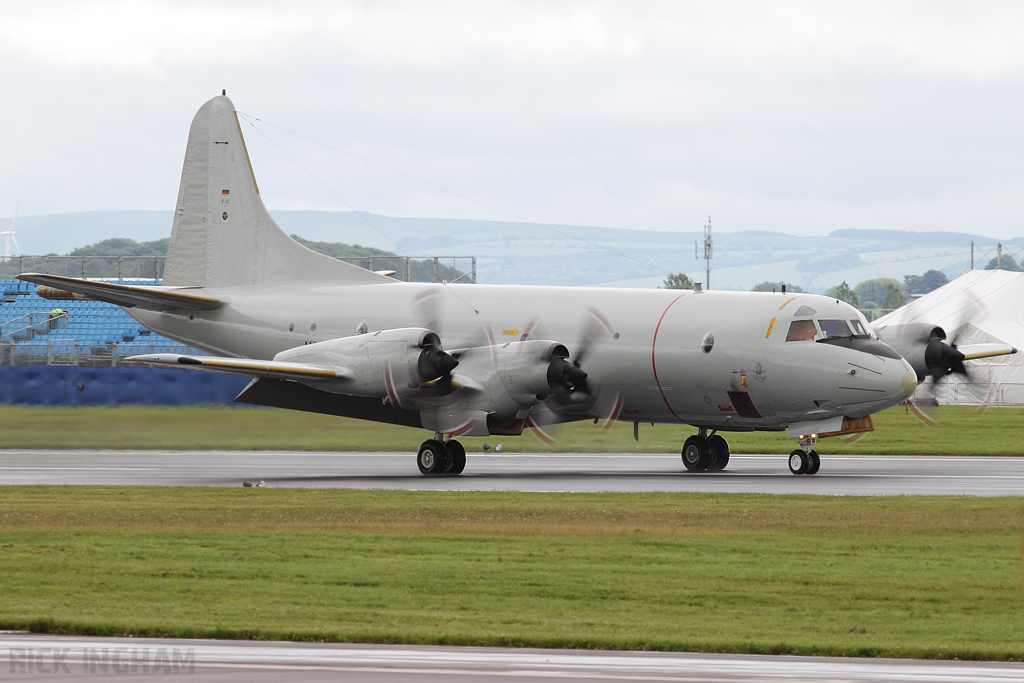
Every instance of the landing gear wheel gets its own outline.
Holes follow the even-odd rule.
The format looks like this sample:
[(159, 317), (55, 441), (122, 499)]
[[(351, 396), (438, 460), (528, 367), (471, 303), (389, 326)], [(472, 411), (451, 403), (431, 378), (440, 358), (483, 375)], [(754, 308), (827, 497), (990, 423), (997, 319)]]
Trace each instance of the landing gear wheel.
[(797, 449), (792, 452), (789, 457), (789, 468), (793, 474), (798, 475), (805, 474), (807, 471), (810, 463), (810, 459), (807, 454), (801, 449)]
[(819, 471), (821, 463), (819, 454), (813, 450), (809, 454), (809, 464), (805, 474), (810, 475), (814, 475)]
[(712, 458), (711, 448), (706, 438), (695, 435), (689, 437), (684, 443), (681, 453), (683, 463), (687, 470), (692, 471), (703, 471), (707, 469)]
[(730, 458), (730, 448), (726, 439), (717, 434), (709, 437), (708, 442), (712, 452), (712, 459), (708, 467), (708, 471), (720, 471), (724, 470), (728, 463)]
[(457, 441), (453, 440), (449, 440), (445, 445), (451, 457), (451, 466), (446, 473), (450, 475), (459, 475), (464, 471), (466, 464), (466, 452), (464, 447)]
[(418, 452), (417, 459), (417, 464), (421, 473), (425, 475), (435, 475), (442, 474), (450, 468), (452, 463), (452, 457), (441, 441), (431, 439), (423, 442)]

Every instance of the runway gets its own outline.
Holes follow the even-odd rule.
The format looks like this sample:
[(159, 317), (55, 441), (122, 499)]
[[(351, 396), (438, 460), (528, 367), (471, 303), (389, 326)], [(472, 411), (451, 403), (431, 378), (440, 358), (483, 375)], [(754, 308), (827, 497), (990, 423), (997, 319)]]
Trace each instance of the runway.
[(1012, 663), (666, 653), (300, 643), (118, 638), (92, 638), (4, 634), (0, 636), (0, 657), (6, 661), (4, 681), (36, 681), (43, 675), (65, 681), (96, 680), (105, 676), (130, 681), (177, 674), (197, 683), (215, 681), (341, 681), (367, 683), (464, 681), (468, 683), (499, 681), (503, 683), (578, 680), (727, 683), (810, 682), (892, 683), (929, 681), (987, 683), (1019, 682), (1024, 676), (1024, 665)]
[(594, 492), (720, 492), (837, 495), (960, 495), (983, 496), (1024, 495), (1024, 457), (1001, 457), (823, 455), (820, 473), (813, 476), (794, 476), (789, 472), (785, 455), (734, 455), (724, 473), (687, 473), (678, 455), (640, 454), (520, 454), (470, 453), (465, 474), (455, 477), (425, 477), (419, 474), (412, 453), (294, 452), (136, 450), (111, 451), (5, 450), (0, 451), (0, 484), (214, 486), (241, 487), (244, 481), (264, 481), (267, 487), (325, 487), (369, 489)]

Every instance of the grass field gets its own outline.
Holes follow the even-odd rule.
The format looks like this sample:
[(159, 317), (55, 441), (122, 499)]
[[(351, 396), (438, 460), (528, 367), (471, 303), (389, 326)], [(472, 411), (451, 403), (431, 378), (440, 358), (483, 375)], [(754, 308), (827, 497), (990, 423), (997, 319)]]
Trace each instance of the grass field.
[(561, 494), (261, 489), (66, 487), (0, 487), (0, 626), (61, 633), (263, 638), (342, 641), (611, 648), (1024, 660), (1024, 588), (1022, 584), (1022, 500), (1007, 498), (922, 497), (848, 498), (714, 494)]
[[(42, 407), (0, 406), (0, 448), (133, 448), (415, 451), (428, 434), (422, 430), (294, 411), (252, 408), (190, 407), (48, 408)], [(928, 428), (900, 407), (873, 416), (876, 430), (852, 445), (834, 438), (823, 440), (816, 449), (823, 453), (1016, 455), (1024, 454), (1024, 410), (991, 408), (984, 412), (965, 407), (944, 407), (937, 410), (938, 424)], [(555, 447), (549, 447), (528, 432), (519, 437), (462, 438), (468, 451), (480, 450), (483, 444), (501, 442), (505, 451), (664, 452), (678, 452), (685, 438), (696, 430), (687, 426), (640, 424), (640, 443), (634, 442), (631, 423), (617, 423), (606, 433), (591, 422), (562, 425)], [(788, 453), (796, 444), (782, 433), (727, 433), (734, 453)]]

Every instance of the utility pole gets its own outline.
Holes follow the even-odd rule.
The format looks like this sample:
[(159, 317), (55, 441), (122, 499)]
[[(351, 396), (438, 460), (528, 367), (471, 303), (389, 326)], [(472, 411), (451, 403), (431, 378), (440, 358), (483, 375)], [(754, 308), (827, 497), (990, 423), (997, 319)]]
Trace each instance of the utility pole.
[[(705, 289), (710, 290), (710, 265), (713, 254), (713, 252), (711, 217), (709, 215), (707, 224), (704, 226), (703, 257), (706, 262), (706, 274)], [(695, 241), (695, 259), (699, 259), (697, 243)]]

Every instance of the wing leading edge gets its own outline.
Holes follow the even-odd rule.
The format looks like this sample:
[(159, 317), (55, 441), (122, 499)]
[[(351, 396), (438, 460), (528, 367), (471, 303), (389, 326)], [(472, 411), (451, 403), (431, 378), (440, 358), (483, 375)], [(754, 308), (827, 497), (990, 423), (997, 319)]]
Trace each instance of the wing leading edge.
[(176, 367), (252, 377), (309, 381), (348, 379), (354, 375), (348, 368), (314, 364), (204, 356), (190, 356), (175, 354), (145, 354), (125, 358), (129, 361)]
[(69, 299), (74, 295), (115, 304), (127, 308), (137, 308), (161, 312), (173, 310), (190, 310), (205, 311), (217, 309), (222, 304), (218, 299), (188, 293), (177, 288), (167, 288), (154, 286), (124, 285), (62, 276), (33, 273), (18, 274), (18, 279), (41, 285), (51, 290), (38, 292), (43, 298), (56, 299)]

